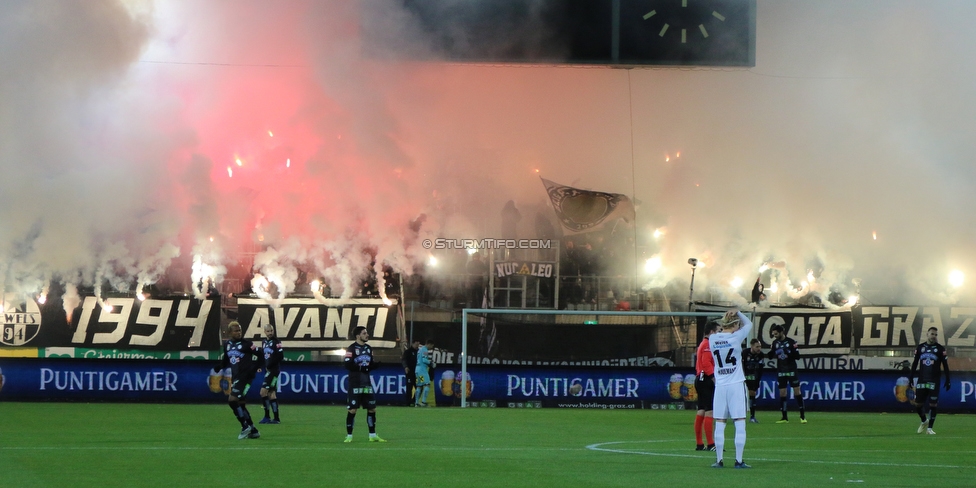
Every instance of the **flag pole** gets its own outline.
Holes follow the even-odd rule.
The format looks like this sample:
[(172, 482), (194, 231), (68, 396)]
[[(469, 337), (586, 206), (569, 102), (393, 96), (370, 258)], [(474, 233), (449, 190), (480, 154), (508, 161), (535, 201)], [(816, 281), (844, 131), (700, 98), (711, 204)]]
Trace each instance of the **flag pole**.
[(630, 115), (631, 160), (632, 172), (632, 191), (633, 199), (632, 203), (634, 210), (634, 220), (633, 224), (634, 234), (634, 262), (632, 267), (634, 280), (632, 288), (632, 292), (636, 297), (638, 286), (637, 280), (638, 278), (638, 265), (639, 261), (638, 250), (638, 231), (637, 216), (636, 179), (634, 138), (633, 115), (632, 89), (631, 82), (631, 68), (627, 68), (628, 96)]

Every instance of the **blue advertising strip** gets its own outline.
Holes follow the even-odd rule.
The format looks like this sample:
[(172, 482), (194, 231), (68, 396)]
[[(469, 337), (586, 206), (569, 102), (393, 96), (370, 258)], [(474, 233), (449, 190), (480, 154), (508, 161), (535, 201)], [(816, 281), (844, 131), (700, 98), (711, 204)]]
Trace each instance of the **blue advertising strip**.
[[(97, 360), (0, 358), (0, 401), (129, 401), (152, 402), (199, 402), (226, 401), (230, 380), (229, 373), (212, 373), (215, 362), (160, 360), (151, 359), (133, 360), (105, 359)], [(279, 395), (283, 402), (302, 403), (342, 404), (346, 403), (348, 379), (346, 370), (338, 363), (289, 363), (283, 369), (279, 377)], [(400, 403), (406, 388), (402, 367), (390, 364), (382, 366), (372, 373), (376, 400), (382, 404)], [(258, 391), (264, 376), (258, 373), (246, 398), (259, 402)]]
[[(697, 396), (691, 371), (683, 369), (635, 369), (484, 366), (470, 366), (467, 381), (462, 381), (459, 367), (437, 369), (433, 374), (434, 384), (428, 402), (441, 406), (458, 405), (462, 387), (466, 389), (470, 405), (476, 407), (553, 408), (675, 409), (694, 408)], [(210, 364), (199, 361), (153, 360), (0, 358), (0, 401), (130, 401), (153, 402), (219, 402), (225, 400), (230, 378), (221, 373), (213, 374)], [(866, 411), (911, 412), (914, 395), (902, 371), (800, 371), (799, 377), (807, 411)], [(347, 373), (340, 363), (289, 362), (284, 364), (279, 380), (279, 398), (283, 403), (345, 404), (348, 381)], [(976, 372), (953, 373), (951, 391), (939, 390), (939, 411), (976, 412)], [(406, 391), (405, 377), (398, 364), (381, 365), (371, 374), (377, 402), (386, 405), (403, 404)], [(775, 376), (769, 374), (760, 385), (758, 407), (764, 410), (778, 410), (779, 399)], [(263, 375), (259, 372), (247, 397), (256, 401)], [(789, 408), (795, 411), (795, 401), (791, 398)]]

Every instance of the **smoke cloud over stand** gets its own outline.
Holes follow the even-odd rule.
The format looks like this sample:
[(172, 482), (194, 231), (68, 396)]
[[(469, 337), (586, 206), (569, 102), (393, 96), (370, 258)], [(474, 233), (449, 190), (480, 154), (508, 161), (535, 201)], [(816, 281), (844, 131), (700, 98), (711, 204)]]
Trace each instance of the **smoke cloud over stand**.
[[(156, 284), (205, 295), (209, 283), (257, 273), (267, 279), (269, 301), (293, 290), (299, 276), (324, 280), (337, 296), (352, 297), (363, 278), (383, 265), (406, 274), (429, 259), (421, 239), (499, 237), (501, 207), (510, 199), (524, 209), (545, 207), (539, 174), (582, 188), (633, 195), (640, 203), (635, 231), (640, 260), (658, 256), (662, 266), (642, 282), (687, 288), (689, 256), (701, 259), (695, 288), (723, 300), (744, 303), (763, 262), (785, 263), (762, 274), (786, 301), (806, 287), (825, 297), (832, 289), (876, 303), (974, 303), (972, 282), (955, 288), (948, 279), (951, 270), (973, 275), (973, 197), (972, 78), (970, 18), (976, 11), (970, 2), (866, 2), (758, 3), (755, 69), (648, 69), (460, 64), (366, 56), (359, 29), (365, 15), (385, 24), (412, 50), (430, 46), (406, 12), (341, 1), (94, 1), (86, 2), (6, 2), (0, 5), (0, 210), (0, 293), (40, 295), (55, 282), (68, 308), (78, 288), (137, 292)], [(517, 231), (533, 238), (533, 214), (526, 212)], [(243, 255), (255, 267), (238, 270)], [(426, 214), (419, 230), (409, 225)]]

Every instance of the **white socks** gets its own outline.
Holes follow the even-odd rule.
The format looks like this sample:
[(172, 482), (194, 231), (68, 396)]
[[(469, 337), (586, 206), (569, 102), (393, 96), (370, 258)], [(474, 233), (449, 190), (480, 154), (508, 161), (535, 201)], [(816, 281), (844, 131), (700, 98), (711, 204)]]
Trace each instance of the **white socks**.
[(723, 455), (725, 440), (725, 433), (726, 421), (724, 420), (720, 421), (716, 419), (714, 425), (715, 425), (714, 438), (717, 460), (719, 462), (723, 460)]
[(743, 453), (746, 442), (746, 421), (742, 419), (740, 420), (735, 420), (735, 444), (736, 458), (737, 462), (743, 462)]

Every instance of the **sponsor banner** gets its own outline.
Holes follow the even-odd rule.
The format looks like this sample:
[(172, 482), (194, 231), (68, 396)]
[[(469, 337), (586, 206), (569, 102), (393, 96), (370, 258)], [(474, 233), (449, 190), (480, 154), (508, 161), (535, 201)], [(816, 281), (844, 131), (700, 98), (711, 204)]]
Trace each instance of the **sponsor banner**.
[(553, 408), (595, 409), (636, 409), (649, 408), (649, 406), (640, 401), (578, 401), (552, 400), (542, 402), (542, 406)]
[(80, 307), (73, 311), (70, 323), (60, 304), (50, 300), (42, 307), (34, 299), (8, 294), (5, 299), (8, 308), (0, 315), (2, 330), (0, 341), (4, 346), (37, 348), (58, 347), (76, 347), (134, 349), (149, 349), (175, 351), (190, 349), (219, 349), (220, 299), (197, 300), (190, 297), (152, 298), (141, 301), (134, 298), (105, 298), (102, 306), (94, 296), (84, 297)]
[[(208, 351), (204, 350), (182, 351), (132, 350), (106, 349), (98, 349), (75, 347), (50, 347), (41, 349), (29, 348), (18, 348), (0, 349), (0, 357), (80, 358), (97, 359), (164, 359), (219, 360), (222, 354), (221, 350)], [(285, 361), (319, 361), (318, 351), (310, 350), (290, 350), (283, 350)]]
[[(792, 338), (797, 342), (802, 354), (850, 354), (852, 345), (852, 318), (849, 310), (831, 310), (818, 308), (792, 307), (790, 308), (759, 308), (752, 311), (746, 309), (742, 312), (753, 319), (754, 327), (752, 334), (761, 341), (764, 349), (768, 349), (772, 343), (771, 328), (776, 325), (782, 325), (787, 336)], [(724, 311), (729, 307), (704, 304), (695, 304), (695, 312)], [(699, 317), (699, 338), (707, 320)]]
[(976, 307), (895, 306), (863, 306), (852, 309), (854, 328), (854, 346), (860, 348), (892, 348), (903, 347), (912, 348), (926, 340), (926, 331), (931, 327), (936, 327), (939, 331), (939, 342), (950, 348), (976, 348), (976, 326), (973, 322), (976, 317)]
[(370, 334), (370, 345), (375, 348), (392, 348), (397, 346), (399, 308), (395, 302), (385, 305), (382, 299), (356, 299), (344, 300), (334, 299), (292, 298), (276, 301), (274, 306), (262, 299), (242, 298), (238, 300), (238, 320), (244, 329), (243, 336), (250, 339), (263, 338), (263, 328), (265, 324), (273, 325), (285, 348), (325, 349), (347, 347), (352, 343), (351, 332), (356, 326), (365, 326)]
[[(690, 369), (626, 370), (603, 368), (576, 369), (537, 367), (478, 366), (471, 368), (463, 379), (458, 367), (438, 367), (433, 374), (436, 406), (458, 405), (463, 387), (471, 402), (481, 407), (530, 408), (540, 407), (622, 409), (679, 409), (684, 402), (697, 402), (693, 373)], [(158, 360), (39, 359), (5, 358), (0, 361), (2, 380), (0, 400), (192, 402), (225, 402), (230, 379), (225, 372), (213, 373), (210, 362)], [(904, 371), (812, 371), (799, 373), (806, 411), (912, 411), (913, 392)], [(340, 363), (289, 362), (283, 365), (279, 381), (278, 397), (290, 403), (345, 404), (347, 398), (348, 374)], [(976, 372), (953, 373), (951, 391), (940, 391), (939, 411), (976, 412)], [(386, 364), (371, 373), (376, 399), (381, 404), (403, 404), (406, 391), (405, 378), (399, 364)], [(761, 409), (776, 410), (779, 402), (776, 379), (772, 377), (761, 381), (757, 404)], [(259, 373), (247, 395), (258, 402), (258, 390), (264, 375)]]
[[(467, 389), (470, 401), (478, 403), (493, 399), (499, 407), (530, 408), (537, 406), (567, 408), (620, 408), (684, 409), (684, 402), (696, 402), (698, 397), (694, 384), (694, 375), (691, 370), (667, 370), (625, 371), (596, 368), (585, 370), (541, 367), (533, 368), (479, 366), (469, 368), (467, 381), (460, 381), (460, 368), (438, 368), (434, 375), (438, 406), (458, 405), (462, 386)], [(799, 373), (806, 411), (913, 411), (914, 392), (909, 389), (906, 372), (892, 371), (813, 371)], [(940, 411), (976, 411), (976, 372), (953, 373), (952, 388), (949, 392), (940, 391)], [(762, 409), (778, 410), (779, 396), (775, 375), (761, 381), (757, 404)]]
[[(230, 380), (229, 373), (222, 372), (214, 374), (212, 368), (219, 362), (183, 361), (148, 359), (133, 360), (119, 359), (104, 360), (90, 359), (6, 359), (0, 360), (0, 367), (4, 380), (0, 393), (0, 401), (131, 401), (154, 402), (226, 402)], [(345, 404), (347, 398), (348, 374), (340, 363), (302, 363), (288, 362), (283, 365), (279, 380), (279, 395), (292, 403)], [(377, 401), (382, 404), (400, 404), (406, 391), (406, 383), (402, 368), (398, 364), (382, 365), (371, 374)], [(247, 395), (249, 399), (260, 404), (258, 392), (264, 377), (260, 372), (256, 377)]]
[(141, 350), (97, 349), (76, 347), (50, 347), (41, 349), (39, 357), (46, 358), (77, 358), (100, 359), (181, 359), (210, 360), (216, 360), (220, 358), (221, 352), (200, 350), (196, 351), (175, 351)]
[(543, 278), (554, 278), (556, 271), (556, 262), (513, 261), (494, 262), (496, 277), (501, 278), (514, 275), (522, 275), (533, 276)]
[[(819, 356), (807, 357), (802, 354), (797, 363), (799, 369), (804, 370), (895, 370), (906, 371), (910, 370), (912, 359), (904, 357), (880, 357), (847, 355), (837, 356)], [(767, 374), (775, 375), (775, 371), (770, 368), (775, 364), (775, 360), (767, 360)], [(955, 367), (949, 369), (955, 372)]]
[[(493, 358), (469, 355), (467, 364), (500, 365), (546, 366), (599, 366), (626, 367), (652, 367), (662, 368), (675, 366), (674, 362), (667, 358), (660, 357), (642, 356), (618, 358), (610, 358), (575, 361), (576, 360), (525, 360)], [(437, 364), (459, 364), (461, 355), (457, 350), (434, 348), (433, 353), (433, 361)]]
[(22, 347), (0, 347), (0, 358), (5, 357), (10, 357), (33, 358), (41, 357), (38, 348)]

